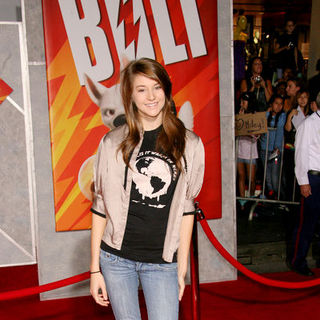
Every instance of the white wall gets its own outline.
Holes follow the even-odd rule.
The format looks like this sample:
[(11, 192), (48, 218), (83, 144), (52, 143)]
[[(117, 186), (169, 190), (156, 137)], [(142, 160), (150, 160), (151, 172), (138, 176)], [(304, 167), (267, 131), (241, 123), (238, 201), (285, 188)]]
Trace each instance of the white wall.
[(0, 21), (21, 21), (21, 0), (0, 0)]

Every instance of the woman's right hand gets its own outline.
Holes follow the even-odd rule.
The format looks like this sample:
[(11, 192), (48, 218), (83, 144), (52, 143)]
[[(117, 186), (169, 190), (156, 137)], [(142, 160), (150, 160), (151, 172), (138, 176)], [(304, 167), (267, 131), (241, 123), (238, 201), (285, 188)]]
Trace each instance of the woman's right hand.
[(90, 279), (90, 292), (96, 303), (102, 306), (108, 306), (110, 302), (109, 302), (105, 283), (104, 278), (100, 271), (99, 273), (95, 273), (91, 274)]
[(293, 109), (290, 113), (289, 116), (290, 118), (294, 118), (292, 117), (298, 115), (298, 110), (297, 109)]

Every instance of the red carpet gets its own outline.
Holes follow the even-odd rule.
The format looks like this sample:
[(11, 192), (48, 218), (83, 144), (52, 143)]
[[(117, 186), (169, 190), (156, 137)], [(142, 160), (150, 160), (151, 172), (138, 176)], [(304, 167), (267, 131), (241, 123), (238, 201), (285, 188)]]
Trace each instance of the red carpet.
[[(212, 284), (204, 284), (200, 286), (201, 320), (211, 319), (216, 320), (279, 320), (288, 319), (292, 320), (299, 319), (320, 320), (320, 311), (318, 307), (320, 295), (320, 287), (300, 290), (289, 290), (267, 287), (254, 282), (240, 275), (239, 280)], [(30, 319), (114, 319), (111, 312), (110, 308), (103, 308), (96, 305), (91, 297), (84, 297), (45, 301), (40, 302), (38, 295), (10, 301), (4, 301), (0, 303), (0, 320), (17, 319), (21, 320)], [(24, 266), (11, 268), (0, 268), (0, 292), (22, 288), (37, 286), (37, 266)], [(191, 303), (190, 288), (187, 287), (181, 306), (180, 319), (191, 320)], [(299, 276), (291, 272), (267, 274), (270, 278), (287, 281), (306, 281), (305, 277)], [(143, 319), (147, 319), (145, 307), (141, 296)], [(320, 270), (318, 269), (315, 274), (320, 278)]]

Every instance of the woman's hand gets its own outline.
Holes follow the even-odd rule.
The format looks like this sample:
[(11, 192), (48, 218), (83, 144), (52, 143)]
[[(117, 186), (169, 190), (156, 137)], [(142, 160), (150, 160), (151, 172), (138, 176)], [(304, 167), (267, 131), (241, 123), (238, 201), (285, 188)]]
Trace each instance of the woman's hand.
[(187, 270), (187, 267), (184, 267), (180, 266), (180, 268), (178, 263), (178, 276), (179, 294), (179, 301), (181, 301), (184, 293), (185, 285), (185, 278)]
[(109, 302), (104, 279), (100, 271), (99, 273), (95, 273), (91, 274), (90, 281), (90, 292), (96, 303), (102, 306), (108, 306), (110, 302)]
[(292, 120), (293, 116), (298, 115), (298, 110), (297, 109), (293, 109), (290, 113), (288, 117), (290, 117)]
[[(251, 84), (252, 84), (251, 89), (253, 88), (253, 90), (256, 85), (255, 76), (253, 76), (250, 78)], [(251, 90), (249, 91), (254, 91), (252, 90)]]
[(260, 83), (261, 87), (265, 89), (266, 88), (266, 84), (265, 80), (261, 77), (261, 79)]

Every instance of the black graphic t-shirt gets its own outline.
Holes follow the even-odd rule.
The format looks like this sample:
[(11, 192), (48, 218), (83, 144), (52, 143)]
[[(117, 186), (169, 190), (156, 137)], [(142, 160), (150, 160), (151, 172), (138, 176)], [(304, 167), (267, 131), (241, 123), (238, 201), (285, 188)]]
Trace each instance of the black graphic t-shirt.
[(157, 137), (163, 126), (151, 131), (145, 131), (143, 141), (137, 157), (133, 171), (132, 183), (130, 201), (127, 223), (121, 250), (116, 250), (104, 244), (101, 248), (125, 258), (142, 262), (163, 263), (162, 255), (164, 242), (170, 207), (178, 178), (179, 172), (175, 164), (169, 157), (162, 153), (155, 151)]

